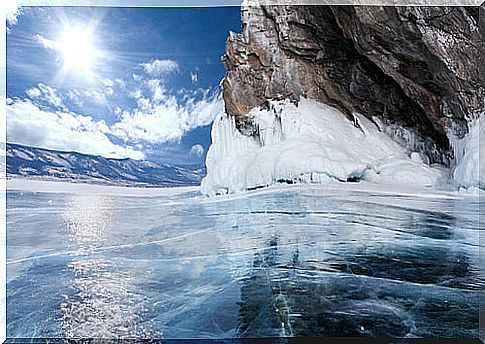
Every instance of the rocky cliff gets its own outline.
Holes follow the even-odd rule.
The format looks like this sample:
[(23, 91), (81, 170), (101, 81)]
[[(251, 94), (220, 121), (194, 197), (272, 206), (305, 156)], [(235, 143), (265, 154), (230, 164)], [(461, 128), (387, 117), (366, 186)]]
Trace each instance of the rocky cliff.
[(397, 142), (428, 157), (429, 162), (453, 165), (453, 152), (450, 141), (461, 138), (469, 131), (468, 124), (484, 110), (484, 75), (480, 65), (483, 42), (480, 38), (478, 8), (468, 7), (400, 7), (358, 6), (264, 6), (255, 1), (245, 1), (242, 7), (242, 34), (230, 34), (223, 59), (228, 73), (222, 83), (226, 113), (234, 118), (237, 129), (245, 136), (256, 136), (259, 130), (250, 113), (251, 109), (268, 107), (271, 100), (289, 99), (297, 103), (302, 96), (338, 108), (351, 119), (353, 113), (359, 113), (374, 122)]

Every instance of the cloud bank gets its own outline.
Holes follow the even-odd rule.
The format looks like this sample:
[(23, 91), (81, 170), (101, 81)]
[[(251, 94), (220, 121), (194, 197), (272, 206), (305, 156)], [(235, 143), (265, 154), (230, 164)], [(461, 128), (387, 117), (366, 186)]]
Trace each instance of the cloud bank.
[(122, 112), (120, 121), (112, 126), (113, 134), (127, 141), (145, 141), (153, 144), (157, 143), (172, 142), (180, 140), (184, 134), (199, 127), (209, 125), (223, 109), (222, 97), (219, 93), (210, 95), (208, 90), (188, 92), (181, 90), (177, 96), (169, 94), (160, 79), (145, 79), (140, 84), (140, 88), (130, 93), (139, 106), (131, 112), (127, 111)]
[(8, 0), (3, 5), (6, 11), (7, 32), (8, 32), (8, 28), (12, 26), (17, 24), (18, 20), (18, 18), (21, 14), (21, 6), (20, 1), (16, 0)]
[(40, 100), (45, 102), (59, 109), (67, 110), (66, 106), (63, 102), (60, 95), (57, 90), (53, 88), (42, 83), (40, 83), (35, 87), (30, 88), (26, 91), (27, 95), (32, 99)]
[(140, 159), (144, 158), (144, 154), (130, 146), (121, 146), (113, 143), (108, 136), (111, 132), (104, 120), (95, 121), (89, 116), (80, 115), (70, 112), (55, 112), (43, 109), (29, 100), (7, 100), (7, 142), (58, 150), (75, 151), (90, 154), (103, 156), (109, 158), (127, 158)]
[[(110, 158), (123, 158), (144, 159), (143, 150), (161, 144), (179, 142), (185, 134), (197, 128), (209, 125), (223, 109), (221, 93), (206, 89), (187, 90), (182, 88), (173, 93), (165, 87), (165, 79), (160, 76), (178, 71), (178, 63), (170, 60), (156, 60), (137, 66), (143, 66), (146, 73), (133, 74), (124, 80), (103, 78), (99, 80), (100, 89), (79, 89), (73, 88), (62, 92), (41, 82), (25, 91), (27, 98), (7, 101), (7, 138), (9, 142), (57, 150), (74, 151), (89, 154), (99, 155)], [(90, 116), (73, 112), (68, 108), (72, 105), (81, 108), (90, 108), (96, 110), (97, 106), (102, 106), (113, 114), (110, 124), (103, 120), (95, 120)], [(203, 156), (204, 148), (200, 145), (194, 145), (188, 153), (193, 157)], [(110, 102), (116, 98), (130, 99), (129, 107), (125, 107), (120, 104)], [(45, 46), (54, 48), (54, 42), (40, 36), (36, 38)]]

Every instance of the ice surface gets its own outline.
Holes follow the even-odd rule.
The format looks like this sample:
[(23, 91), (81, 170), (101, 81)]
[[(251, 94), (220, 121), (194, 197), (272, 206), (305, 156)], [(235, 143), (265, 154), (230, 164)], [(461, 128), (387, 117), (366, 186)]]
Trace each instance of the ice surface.
[(210, 198), (173, 191), (140, 198), (109, 194), (110, 187), (103, 187), (105, 192), (36, 193), (12, 191), (7, 192), (7, 334), (9, 338), (77, 338), (85, 336), (99, 338), (214, 338), (288, 336), (340, 336), (465, 338), (478, 336), (480, 298), (483, 282), (480, 264), (480, 245), (479, 198), (462, 197), (456, 193), (407, 187), (404, 193), (362, 181), (358, 184), (294, 185), (277, 185), (244, 193)]
[(442, 169), (428, 165), (415, 153), (408, 151), (379, 130), (376, 125), (361, 115), (356, 114), (353, 121), (347, 119), (343, 113), (333, 107), (311, 100), (302, 98), (297, 106), (287, 100), (271, 102), (271, 109), (265, 110), (253, 109), (250, 114), (259, 130), (257, 135), (250, 137), (240, 134), (236, 128), (234, 120), (223, 113), (214, 121), (212, 131), (212, 143), (207, 155), (206, 164), (208, 172), (201, 185), (202, 194), (212, 195), (236, 192), (266, 186), (280, 182), (301, 182), (321, 184), (331, 181), (353, 181), (366, 180), (380, 183), (414, 185), (426, 187), (442, 185), (446, 179), (446, 172)]

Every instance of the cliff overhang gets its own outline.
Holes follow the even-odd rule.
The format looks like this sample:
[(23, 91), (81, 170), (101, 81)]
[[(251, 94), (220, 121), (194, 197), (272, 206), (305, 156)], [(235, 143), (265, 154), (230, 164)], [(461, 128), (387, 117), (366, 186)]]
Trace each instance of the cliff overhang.
[(238, 130), (245, 136), (256, 135), (258, 128), (250, 114), (251, 108), (266, 108), (270, 101), (288, 99), (297, 103), (301, 97), (310, 98), (339, 109), (350, 118), (356, 113), (384, 124), (388, 134), (399, 143), (428, 157), (430, 163), (453, 164), (453, 151), (449, 140), (462, 138), (468, 131), (468, 124), (484, 111), (484, 76), (480, 66), (483, 44), (478, 25), (478, 7), (398, 7), (364, 6), (267, 6), (252, 2), (242, 8), (242, 34), (230, 33), (223, 61), (228, 72), (222, 83), (226, 114), (234, 118)]

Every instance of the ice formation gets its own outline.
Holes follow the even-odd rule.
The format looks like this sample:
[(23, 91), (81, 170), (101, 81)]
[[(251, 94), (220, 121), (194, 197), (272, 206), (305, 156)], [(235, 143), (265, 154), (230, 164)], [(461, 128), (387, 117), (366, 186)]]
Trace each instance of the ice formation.
[(208, 152), (206, 161), (207, 173), (201, 184), (201, 193), (208, 195), (223, 194), (257, 188), (281, 182), (291, 183), (296, 182), (315, 183), (320, 184), (332, 181), (355, 181), (364, 180), (381, 183), (406, 184), (425, 186), (439, 186), (445, 179), (445, 170), (425, 164), (418, 153), (409, 151), (395, 142), (372, 122), (363, 116), (355, 114), (354, 121), (349, 120), (342, 112), (330, 106), (311, 100), (302, 98), (297, 106), (288, 100), (271, 102), (269, 110), (253, 109), (250, 114), (258, 130), (258, 134), (251, 136), (244, 136), (236, 129), (234, 119), (221, 112), (214, 122), (212, 129), (212, 144)]
[(469, 132), (463, 139), (455, 141), (453, 145), (456, 159), (456, 166), (454, 170), (453, 177), (458, 187), (472, 190), (475, 189), (485, 189), (485, 183), (484, 179), (485, 171), (485, 164), (479, 162), (484, 160), (485, 145), (482, 137), (485, 135), (485, 123), (480, 118), (471, 123)]

